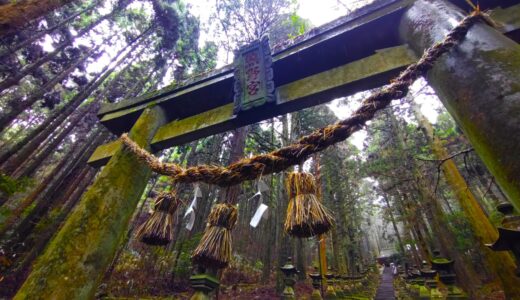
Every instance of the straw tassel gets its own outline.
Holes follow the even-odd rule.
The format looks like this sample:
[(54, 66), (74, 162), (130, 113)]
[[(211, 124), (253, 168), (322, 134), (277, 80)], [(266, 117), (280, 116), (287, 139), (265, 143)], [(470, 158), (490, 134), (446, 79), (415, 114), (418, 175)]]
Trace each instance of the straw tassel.
[(174, 192), (163, 192), (157, 196), (154, 206), (154, 211), (150, 217), (139, 227), (136, 234), (140, 241), (149, 245), (156, 245), (164, 246), (173, 240), (173, 227), (174, 223), (173, 218), (174, 214), (180, 203), (180, 201)]
[(300, 238), (306, 238), (325, 233), (333, 227), (334, 219), (330, 212), (320, 201), (317, 196), (317, 191), (316, 181), (313, 175), (309, 173), (297, 172), (293, 172), (289, 174), (286, 182), (286, 186), (289, 196), (289, 202), (284, 228), (285, 232), (292, 236)]
[(207, 268), (226, 268), (231, 259), (232, 251), (231, 242), (232, 244), (231, 232), (237, 221), (237, 210), (236, 206), (226, 203), (221, 204), (216, 204), (209, 215), (207, 221), (207, 225), (204, 233), (199, 243), (192, 256), (192, 260), (194, 263)]

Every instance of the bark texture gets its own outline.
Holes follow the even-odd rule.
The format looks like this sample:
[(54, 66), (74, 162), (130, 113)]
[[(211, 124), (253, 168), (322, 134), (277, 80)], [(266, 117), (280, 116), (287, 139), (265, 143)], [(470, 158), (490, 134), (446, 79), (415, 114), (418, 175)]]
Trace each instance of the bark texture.
[[(474, 24), (460, 45), (439, 59), (428, 74), (427, 79), (447, 109), (454, 118), (485, 164), (516, 209), (520, 209), (520, 161), (517, 156), (520, 150), (520, 119), (518, 115), (520, 108), (520, 46), (496, 30), (484, 24)], [(421, 0), (415, 2), (402, 18), (401, 31), (403, 37), (417, 53), (421, 54), (426, 49), (442, 39), (445, 34), (454, 26), (454, 20), (461, 20), (466, 14), (445, 1), (433, 1)]]
[(72, 0), (23, 0), (21, 1), (14, 1), (0, 6), (0, 37), (13, 32), (22, 28), (29, 22), (42, 16), (62, 6), (72, 2)]

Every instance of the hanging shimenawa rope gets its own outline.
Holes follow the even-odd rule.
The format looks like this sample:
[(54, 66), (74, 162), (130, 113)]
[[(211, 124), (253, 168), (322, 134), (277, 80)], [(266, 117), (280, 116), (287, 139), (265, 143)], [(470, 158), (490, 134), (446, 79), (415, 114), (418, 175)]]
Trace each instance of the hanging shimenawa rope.
[(287, 175), (286, 187), (289, 197), (289, 201), (284, 228), (285, 232), (292, 236), (300, 238), (306, 238), (325, 233), (333, 227), (334, 223), (334, 219), (331, 212), (321, 203), (317, 196), (318, 189), (316, 180), (312, 174), (304, 172), (292, 172)]
[(237, 222), (238, 215), (237, 208), (235, 205), (228, 203), (223, 203), (214, 205), (207, 219), (207, 226), (201, 239), (192, 256), (192, 261), (197, 264), (208, 267), (223, 268), (227, 267), (232, 257), (232, 245), (231, 231)]
[(249, 180), (253, 180), (263, 175), (280, 172), (304, 161), (310, 156), (346, 139), (364, 126), (366, 122), (374, 118), (375, 113), (387, 107), (392, 100), (400, 99), (406, 95), (410, 86), (415, 80), (424, 75), (432, 68), (435, 61), (442, 55), (450, 50), (463, 39), (472, 25), (480, 20), (491, 25), (488, 17), (478, 9), (465, 18), (447, 34), (444, 40), (431, 47), (425, 52), (417, 63), (411, 65), (387, 86), (380, 91), (366, 98), (352, 116), (335, 124), (319, 129), (308, 135), (303, 137), (295, 143), (269, 153), (243, 159), (228, 166), (200, 165), (187, 168), (183, 168), (177, 164), (160, 162), (158, 158), (143, 149), (124, 134), (120, 137), (123, 143), (142, 160), (146, 162), (154, 172), (172, 177), (175, 182), (183, 182), (187, 183), (200, 182), (222, 186), (230, 186)]
[(150, 217), (139, 227), (136, 234), (140, 241), (149, 245), (159, 245), (163, 246), (166, 245), (173, 240), (173, 236), (174, 214), (181, 202), (174, 191), (160, 193), (156, 198), (154, 205), (154, 211)]

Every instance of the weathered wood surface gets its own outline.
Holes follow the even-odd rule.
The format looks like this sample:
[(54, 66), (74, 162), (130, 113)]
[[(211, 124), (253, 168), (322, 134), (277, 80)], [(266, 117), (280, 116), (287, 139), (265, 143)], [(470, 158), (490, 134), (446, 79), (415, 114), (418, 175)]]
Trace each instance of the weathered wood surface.
[[(233, 112), (233, 103), (229, 103), (193, 116), (170, 122), (159, 129), (152, 142), (152, 149), (158, 150), (185, 143), (189, 141), (236, 128), (289, 112), (327, 102), (341, 96), (372, 88), (376, 88), (386, 83), (408, 65), (417, 59), (406, 46), (398, 46), (379, 51), (375, 54), (363, 59), (292, 82), (281, 86), (276, 89), (277, 99), (277, 104), (268, 105), (244, 112), (235, 116)], [(94, 165), (100, 165), (107, 161), (117, 148), (118, 142), (114, 142), (99, 147), (88, 161)]]
[[(399, 23), (403, 13), (414, 0), (394, 0), (390, 1), (380, 1), (352, 15), (339, 19), (317, 29), (290, 45), (275, 46), (273, 50), (274, 54), (274, 69), (277, 100), (276, 104), (257, 108), (234, 117), (233, 112), (233, 70), (231, 65), (210, 73), (198, 81), (193, 80), (178, 88), (169, 87), (151, 94), (113, 104), (104, 105), (99, 112), (100, 121), (114, 133), (119, 134), (128, 130), (142, 110), (149, 104), (159, 105), (165, 109), (169, 123), (160, 129), (152, 142), (152, 150), (156, 151), (204, 137), (250, 124), (279, 115), (331, 101), (335, 98), (378, 87), (384, 85), (401, 70), (416, 59), (410, 51), (406, 51), (399, 37)], [(520, 9), (519, 0), (504, 0), (500, 1), (481, 1), (480, 5), (484, 8), (495, 8), (493, 18), (504, 25), (501, 30), (512, 38), (520, 38), (520, 22), (517, 16)], [(89, 160), (89, 165), (102, 166), (108, 161), (120, 143), (116, 141), (99, 147)], [(457, 5), (469, 9), (465, 1), (453, 0)]]

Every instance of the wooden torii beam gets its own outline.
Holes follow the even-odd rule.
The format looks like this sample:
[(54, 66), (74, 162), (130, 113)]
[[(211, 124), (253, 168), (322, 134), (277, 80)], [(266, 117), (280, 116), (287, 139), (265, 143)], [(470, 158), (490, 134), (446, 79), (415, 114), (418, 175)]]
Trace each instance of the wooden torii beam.
[[(312, 31), (308, 37), (280, 50), (273, 49), (273, 63), (274, 83), (276, 87), (276, 103), (235, 114), (233, 100), (233, 86), (235, 78), (233, 65), (228, 66), (195, 82), (190, 82), (179, 88), (167, 88), (141, 97), (103, 106), (98, 115), (101, 121), (109, 130), (118, 135), (129, 130), (131, 126), (143, 110), (152, 103), (164, 107), (169, 122), (160, 128), (152, 140), (151, 149), (156, 151), (204, 137), (254, 123), (268, 118), (330, 101), (335, 98), (382, 86), (418, 58), (399, 39), (397, 24), (410, 1), (394, 0), (390, 1), (379, 1), (375, 4), (322, 28)], [(99, 147), (89, 160), (90, 165), (97, 166), (105, 164), (119, 147), (120, 142), (116, 141)]]
[[(321, 103), (362, 90), (377, 87), (385, 83), (451, 29), (465, 14), (444, 0), (381, 0), (370, 6), (312, 33), (306, 38), (281, 50), (274, 49), (273, 64), (277, 102), (233, 114), (233, 73), (230, 67), (177, 89), (165, 89), (155, 94), (103, 107), (100, 114), (103, 124), (116, 134), (127, 131), (132, 139), (142, 147), (156, 151), (174, 145), (292, 111)], [(520, 46), (500, 32), (483, 24), (477, 24), (469, 32), (462, 44), (439, 59), (427, 78), (495, 177), (517, 208), (520, 207), (520, 163), (517, 156), (520, 151), (520, 123), (517, 115), (520, 110)], [(91, 299), (125, 234), (132, 215), (150, 176), (150, 169), (126, 148), (113, 144), (100, 147), (89, 161), (94, 165), (102, 165), (109, 160), (47, 248), (34, 265), (31, 273), (14, 299)], [(495, 8), (501, 6), (506, 25), (503, 33), (512, 38), (518, 37), (518, 14), (511, 13), (511, 9), (518, 9), (519, 0), (481, 0), (481, 8)], [(452, 2), (469, 11), (465, 0), (453, 0)]]
[[(276, 103), (238, 114), (234, 113), (233, 92), (234, 73), (232, 64), (196, 81), (192, 79), (179, 88), (170, 87), (132, 99), (125, 100), (119, 103), (103, 105), (98, 114), (102, 124), (117, 135), (128, 131), (144, 109), (151, 105), (158, 105), (164, 108), (167, 114), (168, 123), (160, 127), (151, 143), (152, 150), (157, 151), (243, 126), (255, 123), (269, 118), (327, 102), (336, 98), (379, 87), (385, 84), (407, 66), (417, 60), (416, 56), (400, 38), (397, 24), (407, 6), (414, 1), (406, 0), (395, 0), (391, 1), (380, 1), (340, 20), (336, 20), (290, 46), (275, 52), (273, 56), (273, 67), (276, 90)], [(505, 31), (516, 38), (520, 38), (519, 19), (514, 17), (520, 13), (518, 5), (507, 9), (499, 9), (494, 12), (494, 18), (507, 24)], [(89, 164), (98, 167), (104, 165), (121, 145), (119, 140), (98, 147), (89, 160)], [(372, 31), (375, 26), (378, 30)]]

